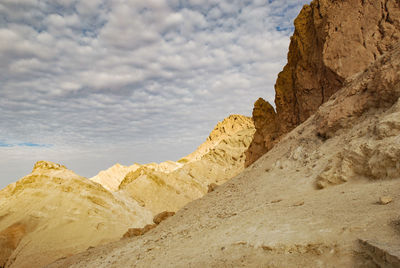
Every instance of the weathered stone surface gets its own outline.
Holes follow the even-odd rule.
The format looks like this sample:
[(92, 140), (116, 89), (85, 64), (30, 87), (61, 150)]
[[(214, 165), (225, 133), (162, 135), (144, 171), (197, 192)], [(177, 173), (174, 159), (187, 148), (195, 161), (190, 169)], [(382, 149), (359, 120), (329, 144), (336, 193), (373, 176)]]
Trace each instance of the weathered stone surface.
[(400, 253), (399, 249), (400, 249), (398, 245), (393, 245), (385, 243), (365, 240), (359, 239), (359, 243), (362, 251), (369, 255), (372, 260), (377, 267), (393, 268), (400, 267)]
[(123, 238), (128, 238), (136, 236), (140, 236), (155, 228), (158, 225), (156, 224), (147, 224), (145, 227), (141, 228), (129, 228), (127, 232), (123, 235)]
[(352, 177), (359, 176), (375, 180), (394, 179), (399, 178), (400, 168), (398, 161), (400, 157), (400, 147), (395, 145), (400, 144), (399, 132), (400, 128), (400, 47), (396, 48), (380, 57), (366, 70), (355, 77), (317, 111), (313, 120), (317, 127), (317, 135), (324, 140), (332, 138), (352, 127), (356, 121), (366, 114), (378, 110), (386, 111), (379, 119), (374, 118), (369, 127), (361, 128), (357, 135), (368, 134), (368, 139), (358, 141), (354, 139), (350, 140), (345, 149), (336, 154), (317, 178), (317, 187), (321, 188), (346, 182)]
[(208, 191), (207, 192), (209, 193), (214, 191), (218, 186), (217, 184), (213, 183), (212, 183), (208, 185)]
[(277, 129), (276, 114), (274, 109), (272, 105), (260, 97), (256, 102), (253, 109), (253, 114), (252, 114), (255, 127), (257, 131), (251, 144), (250, 145), (249, 149), (245, 152), (246, 156), (246, 162), (250, 159), (257, 159), (267, 152), (277, 141), (278, 134)]
[(162, 212), (158, 214), (153, 218), (153, 222), (156, 224), (159, 224), (166, 219), (175, 215), (175, 212), (171, 212), (165, 211), (163, 212)]
[[(288, 62), (278, 77), (275, 87), (276, 121), (270, 126), (266, 127), (266, 124), (258, 124), (261, 128), (256, 126), (256, 134), (247, 154), (246, 165), (250, 165), (273, 146), (274, 142), (269, 142), (268, 135), (280, 136), (288, 132), (304, 121), (316, 111), (320, 105), (326, 101), (339, 89), (343, 86), (345, 80), (364, 70), (381, 55), (387, 51), (391, 50), (400, 38), (400, 2), (393, 0), (367, 0), (363, 1), (353, 0), (342, 1), (320, 0), (315, 0), (309, 5), (305, 5), (295, 21), (295, 32), (291, 39), (288, 55)], [(268, 114), (265, 118), (265, 123), (271, 119)], [(258, 100), (254, 109), (258, 109)]]
[(392, 202), (393, 200), (393, 198), (389, 196), (383, 196), (379, 198), (379, 203), (383, 205), (386, 205)]
[(9, 258), (12, 254), (15, 249), (16, 249), (22, 238), (26, 233), (26, 227), (24, 224), (20, 223), (15, 223), (10, 226), (2, 231), (0, 233), (0, 267), (5, 267), (6, 264)]

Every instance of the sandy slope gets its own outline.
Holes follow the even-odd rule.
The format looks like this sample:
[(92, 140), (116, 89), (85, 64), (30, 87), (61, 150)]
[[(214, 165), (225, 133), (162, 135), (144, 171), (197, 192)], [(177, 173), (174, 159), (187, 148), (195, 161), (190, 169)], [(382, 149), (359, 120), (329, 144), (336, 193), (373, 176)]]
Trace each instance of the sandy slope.
[[(291, 132), (275, 147), (241, 174), (202, 198), (190, 203), (176, 214), (143, 236), (124, 240), (93, 249), (54, 264), (49, 267), (254, 267), (400, 267), (400, 163), (400, 56), (400, 48), (380, 58), (365, 72), (359, 74), (320, 108), (317, 113)], [(385, 205), (379, 203), (381, 196), (393, 201)]]
[(139, 206), (135, 201), (114, 193), (109, 192), (99, 185), (77, 175), (63, 166), (49, 162), (40, 161), (36, 164), (32, 173), (0, 191), (0, 252), (0, 266), (3, 266), (8, 258), (7, 267), (40, 267), (61, 257), (71, 255), (93, 246), (119, 239), (128, 228), (135, 226), (140, 227), (152, 221), (152, 216), (149, 211)]

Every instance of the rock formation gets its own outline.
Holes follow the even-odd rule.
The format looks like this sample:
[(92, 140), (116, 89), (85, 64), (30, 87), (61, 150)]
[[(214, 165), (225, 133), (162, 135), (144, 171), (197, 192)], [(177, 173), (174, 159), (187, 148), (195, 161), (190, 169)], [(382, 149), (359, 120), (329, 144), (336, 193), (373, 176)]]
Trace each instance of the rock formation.
[(152, 222), (152, 214), (146, 209), (139, 206), (136, 202), (116, 193), (111, 193), (98, 184), (77, 175), (64, 166), (49, 162), (41, 161), (36, 163), (31, 174), (8, 186), (0, 192), (0, 267), (41, 267), (59, 258), (74, 254), (93, 246), (119, 239), (129, 227), (140, 227)]
[(175, 214), (175, 212), (171, 212), (165, 211), (163, 212), (162, 212), (158, 214), (153, 218), (153, 222), (156, 224), (160, 224), (163, 221), (170, 217), (174, 216)]
[(151, 224), (154, 220), (157, 224), (175, 213), (166, 211), (175, 211), (189, 202), (204, 195), (211, 183), (222, 183), (236, 175), (244, 168), (244, 151), (248, 148), (255, 130), (251, 118), (237, 115), (233, 115), (218, 124), (207, 140), (197, 151), (178, 162), (168, 161), (160, 164), (152, 163), (144, 165), (135, 164), (128, 167), (117, 164), (88, 180), (75, 174), (64, 166), (50, 162), (40, 161), (36, 163), (31, 174), (0, 191), (0, 267), (40, 267), (58, 258), (74, 254), (87, 248), (115, 240), (123, 236), (127, 237), (144, 234), (155, 226)]
[[(124, 266), (145, 267), (151, 266), (164, 267), (371, 267), (398, 267), (400, 262), (400, 219), (398, 213), (400, 207), (400, 46), (381, 56), (366, 70), (357, 75), (320, 107), (316, 113), (288, 134), (258, 161), (237, 176), (202, 198), (190, 203), (165, 222), (150, 232), (90, 250), (55, 263), (48, 267), (120, 267)], [(389, 201), (381, 202), (382, 197), (389, 197)]]
[(176, 211), (189, 202), (202, 196), (207, 193), (210, 184), (222, 184), (239, 173), (244, 169), (245, 152), (250, 144), (255, 130), (252, 118), (240, 115), (232, 115), (217, 124), (205, 142), (198, 147), (194, 152), (176, 162), (168, 161), (159, 164), (153, 163), (141, 165), (137, 164), (128, 167), (117, 164), (90, 179), (100, 184), (107, 189), (133, 198), (142, 206), (152, 211), (154, 215), (163, 211)]
[(231, 115), (218, 124), (204, 143), (198, 147), (196, 151), (178, 161), (181, 167), (171, 170), (165, 171), (153, 166), (144, 165), (134, 171), (129, 172), (119, 186), (119, 193), (130, 196), (146, 208), (152, 211), (154, 215), (164, 211), (176, 211), (192, 200), (202, 197), (208, 192), (208, 186), (213, 183), (220, 185), (240, 173), (244, 168), (245, 155), (244, 154), (251, 142), (255, 130), (251, 118), (239, 115)]
[(118, 188), (122, 180), (123, 180), (127, 173), (137, 170), (140, 166), (141, 165), (135, 164), (131, 166), (124, 166), (120, 164), (115, 164), (115, 165), (106, 170), (102, 171), (101, 171), (95, 176), (89, 179), (100, 184), (105, 188), (110, 191), (114, 191), (118, 190)]
[(128, 238), (136, 236), (140, 236), (157, 227), (158, 224), (170, 217), (174, 216), (175, 214), (175, 212), (170, 212), (164, 211), (154, 216), (153, 220), (154, 224), (147, 224), (145, 227), (141, 228), (129, 228), (127, 232), (124, 234), (122, 238)]
[(95, 182), (99, 183), (105, 188), (111, 191), (117, 191), (121, 183), (125, 177), (129, 172), (133, 172), (142, 167), (146, 167), (156, 171), (168, 173), (173, 171), (183, 166), (181, 163), (172, 161), (167, 161), (159, 164), (155, 163), (151, 163), (142, 165), (136, 163), (130, 166), (124, 166), (120, 164), (116, 164), (108, 169), (100, 172), (95, 176), (89, 179)]
[(276, 95), (275, 99), (276, 113), (271, 106), (260, 100), (255, 103), (253, 116), (256, 126), (256, 132), (252, 143), (246, 155), (246, 167), (251, 164), (270, 149), (282, 135), (287, 133), (315, 113), (319, 106), (326, 101), (339, 89), (343, 86), (345, 80), (364, 70), (382, 54), (392, 49), (394, 44), (398, 43), (400, 36), (400, 3), (395, 0), (349, 0), (343, 1), (315, 0), (309, 5), (305, 5), (294, 23), (295, 31), (290, 44), (287, 64), (279, 75), (275, 87)]

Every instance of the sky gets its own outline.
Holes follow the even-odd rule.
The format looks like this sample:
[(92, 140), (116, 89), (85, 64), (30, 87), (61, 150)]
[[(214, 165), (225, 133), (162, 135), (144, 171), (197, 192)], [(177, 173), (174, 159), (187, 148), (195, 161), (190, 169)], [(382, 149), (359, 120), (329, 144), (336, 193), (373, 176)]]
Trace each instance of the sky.
[(101, 0), (0, 0), (0, 189), (30, 173), (36, 161), (45, 160), (63, 164), (82, 176), (90, 177), (117, 163), (126, 165), (179, 159), (193, 151), (203, 142), (217, 123), (231, 114), (251, 115), (254, 102), (261, 97), (273, 103), (275, 79), (285, 64), (290, 37), (293, 32), (293, 21), (303, 5), (310, 1), (300, 0)]

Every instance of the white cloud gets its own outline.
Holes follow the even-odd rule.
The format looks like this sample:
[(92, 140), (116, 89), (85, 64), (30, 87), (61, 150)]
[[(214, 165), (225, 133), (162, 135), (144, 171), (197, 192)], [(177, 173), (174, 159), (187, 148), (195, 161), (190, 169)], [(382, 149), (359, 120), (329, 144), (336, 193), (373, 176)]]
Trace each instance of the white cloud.
[(92, 175), (116, 162), (126, 163), (156, 161), (179, 158), (195, 149), (206, 137), (216, 123), (232, 113), (251, 114), (253, 102), (260, 96), (273, 102), (275, 78), (284, 64), (294, 18), (305, 1), (292, 0), (278, 1), (200, 0), (183, 1), (173, 0), (89, 0), (85, 1), (67, 0), (42, 1), (32, 0), (16, 1), (6, 0), (0, 3), (0, 142), (14, 144), (53, 144), (51, 148), (0, 147), (0, 168), (4, 171), (0, 178), (0, 187), (30, 171), (34, 161), (42, 159), (62, 162), (83, 175)]

